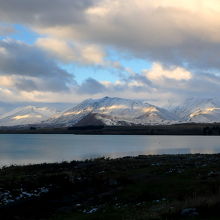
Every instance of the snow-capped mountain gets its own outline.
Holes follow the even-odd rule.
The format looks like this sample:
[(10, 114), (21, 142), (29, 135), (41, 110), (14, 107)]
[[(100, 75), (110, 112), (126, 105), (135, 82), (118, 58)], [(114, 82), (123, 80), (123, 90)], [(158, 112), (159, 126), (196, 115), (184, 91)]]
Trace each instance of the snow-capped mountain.
[(86, 125), (91, 125), (93, 120), (93, 124), (118, 125), (123, 125), (146, 124), (165, 124), (172, 123), (178, 119), (166, 110), (139, 100), (132, 100), (128, 99), (104, 97), (100, 99), (88, 99), (84, 101), (76, 106), (66, 111), (59, 115), (55, 116), (44, 122), (45, 124), (52, 125), (61, 126)]
[(177, 107), (168, 110), (148, 103), (146, 101), (117, 98), (104, 97), (100, 99), (88, 99), (77, 105), (63, 112), (59, 113), (55, 110), (50, 108), (29, 106), (16, 108), (16, 109), (0, 116), (0, 126), (37, 125), (41, 127), (64, 127), (77, 126), (98, 125), (119, 126), (146, 125), (165, 124), (186, 123), (190, 122), (199, 123), (207, 123), (220, 122), (220, 101), (212, 98), (190, 98)]
[(213, 98), (189, 98), (180, 106), (176, 107), (173, 112), (180, 118), (180, 120), (187, 122), (207, 123), (218, 122), (220, 122), (220, 101), (217, 100)]
[(40, 123), (42, 121), (46, 120), (52, 116), (53, 115), (57, 113), (57, 111), (56, 110), (45, 107), (26, 106), (24, 107), (20, 107), (13, 110), (0, 116), (0, 126), (12, 126), (23, 125)]

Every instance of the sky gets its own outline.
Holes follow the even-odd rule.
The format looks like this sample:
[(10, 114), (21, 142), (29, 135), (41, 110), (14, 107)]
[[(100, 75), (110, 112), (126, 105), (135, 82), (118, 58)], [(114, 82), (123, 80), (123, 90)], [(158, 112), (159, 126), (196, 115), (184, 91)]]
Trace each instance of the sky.
[(37, 0), (0, 0), (0, 103), (6, 102), (13, 105), (26, 102), (34, 103), (77, 103), (88, 98), (100, 98), (106, 96), (136, 99), (143, 99), (160, 106), (172, 103), (177, 103), (189, 97), (218, 97), (220, 89), (220, 2), (216, 0), (126, 0)]

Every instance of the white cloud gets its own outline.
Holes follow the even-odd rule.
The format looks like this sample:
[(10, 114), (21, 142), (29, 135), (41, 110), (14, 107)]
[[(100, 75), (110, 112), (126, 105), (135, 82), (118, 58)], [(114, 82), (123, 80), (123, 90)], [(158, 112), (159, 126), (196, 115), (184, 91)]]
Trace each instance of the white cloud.
[[(38, 31), (51, 37), (57, 37), (65, 39), (85, 41), (94, 44), (101, 44), (114, 46), (120, 49), (125, 49), (137, 55), (153, 59), (156, 61), (168, 61), (174, 64), (189, 62), (196, 66), (202, 63), (196, 62), (195, 56), (207, 51), (212, 50), (212, 46), (220, 43), (220, 31), (219, 27), (220, 21), (220, 2), (217, 0), (186, 0), (182, 1), (176, 0), (171, 0), (167, 1), (161, 0), (85, 0), (78, 1), (64, 0), (53, 0), (53, 4), (48, 0), (39, 0), (35, 2), (27, 0), (20, 0), (19, 3), (15, 0), (0, 0), (0, 12), (2, 22), (22, 23)], [(200, 55), (199, 59), (205, 59)]]
[(164, 68), (160, 63), (154, 63), (151, 69), (152, 70), (145, 70), (143, 71), (147, 77), (148, 78), (151, 80), (161, 80), (165, 78), (169, 79), (178, 80), (189, 80), (192, 78), (192, 74), (190, 72), (183, 68), (179, 67)]
[(56, 25), (45, 23), (34, 27), (41, 33), (66, 39), (89, 42), (100, 45), (112, 46), (118, 50), (128, 51), (134, 55), (157, 62), (169, 65), (173, 65), (203, 70), (214, 69), (220, 69), (220, 65), (217, 57), (220, 57), (220, 2), (216, 0), (187, 0), (183, 1), (175, 0), (166, 1), (162, 0), (101, 0), (102, 1), (95, 0), (96, 4), (92, 4), (81, 11), (81, 22), (73, 19), (72, 22), (67, 22), (61, 25), (58, 20)]
[[(133, 55), (164, 64), (190, 68), (200, 70), (220, 69), (220, 64), (218, 58), (220, 55), (220, 2), (217, 0), (171, 0), (167, 1), (161, 0), (85, 0), (78, 1), (64, 0), (53, 0), (53, 4), (48, 0), (40, 0), (35, 2), (26, 0), (22, 0), (18, 2), (15, 0), (0, 0), (0, 12), (2, 22), (20, 23), (28, 26), (39, 33), (46, 35), (49, 39), (57, 39), (73, 42), (79, 42), (83, 45), (94, 45), (81, 49), (87, 52), (82, 54), (87, 61), (93, 63), (98, 63), (103, 60), (101, 46), (112, 46), (117, 50), (122, 50), (129, 52)], [(68, 55), (64, 56), (68, 60), (75, 59), (75, 54), (69, 46), (65, 44), (61, 46)], [(56, 49), (52, 47), (52, 51), (61, 57)], [(51, 50), (51, 47), (47, 46), (41, 41), (44, 47)], [(50, 10), (45, 10), (50, 6)]]
[(49, 51), (51, 53), (58, 57), (62, 60), (67, 61), (69, 62), (74, 60), (77, 59), (77, 55), (74, 50), (75, 49), (70, 48), (70, 46), (64, 41), (58, 39), (52, 38), (40, 38), (36, 41), (36, 45), (44, 49)]
[(83, 57), (81, 58), (89, 62), (96, 64), (102, 64), (103, 62), (104, 56), (104, 52), (101, 50), (102, 49), (94, 45), (89, 45), (85, 47), (80, 48), (82, 49), (81, 56)]
[[(135, 98), (156, 99), (162, 101), (172, 98), (195, 95), (201, 96), (208, 95), (212, 96), (220, 93), (220, 78), (212, 72), (219, 73), (220, 69), (220, 0), (168, 0), (82, 0), (78, 1), (66, 0), (42, 0), (35, 1), (25, 0), (0, 0), (1, 23), (20, 23), (44, 36), (37, 40), (35, 45), (29, 45), (24, 43), (12, 41), (0, 41), (0, 99), (9, 98), (9, 100), (52, 101), (80, 101), (85, 98), (92, 97), (98, 97), (106, 95)], [(109, 82), (107, 78), (105, 82), (90, 78), (79, 85), (74, 81), (69, 73), (59, 68), (56, 62), (57, 60), (67, 63), (78, 62), (84, 65), (100, 65), (104, 68), (114, 68), (121, 72), (126, 73), (117, 82)], [(104, 49), (109, 47), (113, 50), (128, 54), (132, 57), (140, 57), (153, 63), (152, 68), (137, 74), (132, 70), (120, 64), (120, 61), (109, 61)], [(0, 33), (11, 31), (0, 27)]]
[(0, 76), (0, 86), (9, 87), (15, 86), (14, 85), (15, 81), (12, 76)]
[(65, 62), (80, 62), (86, 64), (101, 64), (105, 61), (103, 61), (105, 55), (101, 48), (95, 45), (90, 45), (74, 44), (70, 42), (56, 38), (40, 38), (36, 40), (36, 45), (41, 48), (47, 51), (59, 59)]

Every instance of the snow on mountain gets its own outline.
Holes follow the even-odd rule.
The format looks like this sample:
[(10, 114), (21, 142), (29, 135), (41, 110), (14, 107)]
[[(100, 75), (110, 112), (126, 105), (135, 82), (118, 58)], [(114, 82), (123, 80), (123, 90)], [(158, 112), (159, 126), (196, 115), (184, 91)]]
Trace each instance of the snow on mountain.
[(173, 112), (183, 121), (190, 122), (205, 123), (220, 122), (220, 102), (217, 100), (213, 98), (188, 98), (182, 105), (175, 108)]
[(46, 120), (52, 116), (53, 115), (57, 113), (56, 110), (45, 107), (25, 106), (27, 107), (20, 107), (13, 110), (0, 116), (0, 126), (12, 126), (23, 125), (40, 123), (42, 121)]
[(57, 113), (56, 110), (45, 107), (37, 107), (31, 106), (21, 107), (0, 116), (0, 126), (12, 126), (38, 124), (39, 126), (60, 127), (94, 125), (107, 125), (112, 126), (131, 125), (146, 125), (184, 123), (190, 122), (201, 123), (207, 123), (220, 122), (220, 102), (212, 98), (192, 98), (188, 99), (181, 105), (171, 110), (167, 110), (148, 103), (144, 101), (119, 98), (113, 97), (115, 98), (106, 97), (99, 99), (88, 99), (77, 105), (61, 113)]
[(87, 117), (86, 124), (89, 124), (88, 116), (94, 118), (92, 120), (100, 121), (101, 124), (110, 125), (120, 125), (125, 124), (129, 125), (138, 124), (165, 124), (174, 122), (176, 119), (171, 113), (166, 110), (144, 102), (139, 100), (132, 100), (128, 99), (104, 97), (100, 99), (88, 99), (84, 101), (78, 105), (66, 111), (61, 114), (51, 118), (43, 123), (50, 125), (63, 126), (70, 126), (79, 124), (82, 125), (81, 121)]

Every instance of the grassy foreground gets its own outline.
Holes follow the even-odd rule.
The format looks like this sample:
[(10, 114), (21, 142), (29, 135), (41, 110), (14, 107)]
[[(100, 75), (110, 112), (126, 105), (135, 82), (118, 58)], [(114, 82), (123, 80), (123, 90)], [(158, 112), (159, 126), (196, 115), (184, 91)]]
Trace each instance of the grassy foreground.
[(116, 219), (130, 220), (155, 219), (171, 219), (175, 220), (182, 219), (216, 220), (220, 218), (220, 154), (207, 155), (195, 154), (188, 155), (168, 155), (148, 156), (128, 157), (117, 159), (99, 158), (94, 160), (65, 162), (61, 163), (5, 167), (0, 170), (0, 219), (9, 220), (37, 219), (62, 220), (68, 220), (72, 219), (76, 220), (99, 219), (108, 220)]

